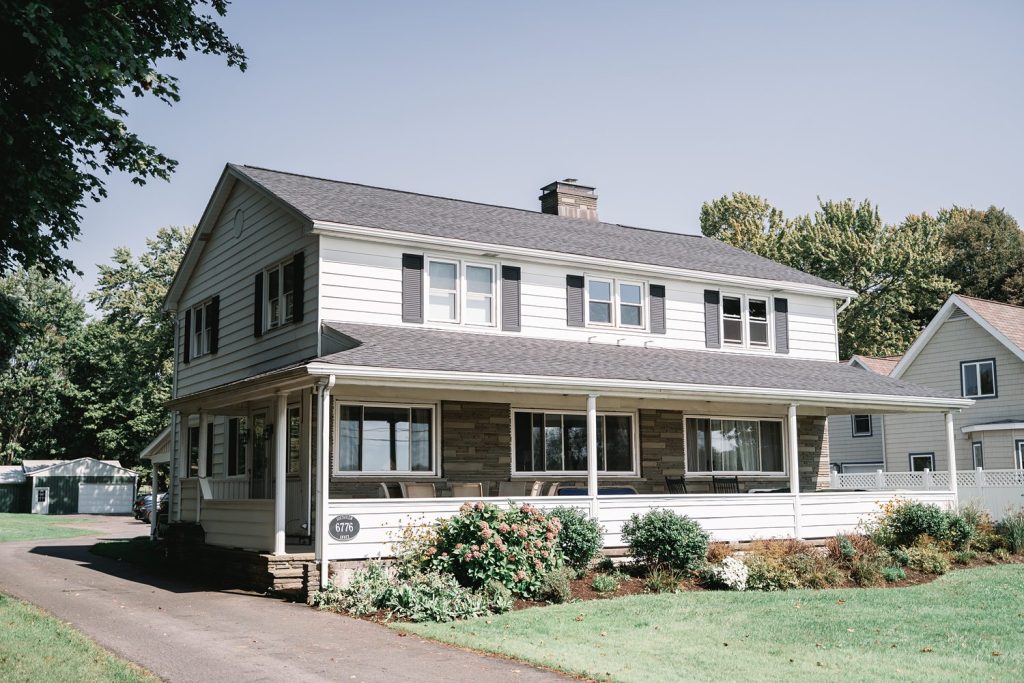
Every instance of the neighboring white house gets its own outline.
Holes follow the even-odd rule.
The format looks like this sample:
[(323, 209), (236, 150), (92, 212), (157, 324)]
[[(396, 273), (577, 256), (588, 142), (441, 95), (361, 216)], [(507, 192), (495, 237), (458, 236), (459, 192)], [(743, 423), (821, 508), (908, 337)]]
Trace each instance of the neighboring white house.
[[(313, 542), (317, 561), (386, 556), (399, 526), (454, 513), (463, 499), (521, 497), (535, 491), (585, 494), (534, 498), (543, 507), (571, 501), (601, 518), (607, 547), (621, 546), (620, 526), (631, 512), (664, 506), (698, 518), (720, 540), (776, 536), (822, 537), (853, 526), (881, 500), (877, 494), (812, 492), (828, 486), (828, 416), (901, 412), (947, 413), (973, 404), (951, 389), (932, 389), (837, 363), (836, 311), (855, 295), (848, 289), (708, 238), (600, 222), (594, 188), (567, 179), (543, 187), (540, 213), (241, 166), (226, 166), (165, 300), (177, 321), (171, 434), (171, 522), (201, 524), (207, 545), (274, 551), (278, 557), (308, 550), (285, 542)], [(948, 505), (952, 494), (934, 490), (919, 497)], [(415, 500), (384, 499), (398, 488)]]
[[(882, 414), (861, 414), (831, 416), (828, 421), (829, 433), (829, 452), (832, 471), (844, 473), (873, 472), (884, 468), (884, 428)], [(888, 376), (902, 356), (875, 357), (855, 355), (847, 363), (852, 367), (884, 376)]]

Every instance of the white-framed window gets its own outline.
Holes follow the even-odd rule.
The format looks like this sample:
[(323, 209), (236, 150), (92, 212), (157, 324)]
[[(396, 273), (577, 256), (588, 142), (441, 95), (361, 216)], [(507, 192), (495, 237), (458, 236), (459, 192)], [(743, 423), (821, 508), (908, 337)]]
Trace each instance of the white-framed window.
[(839, 466), (840, 473), (874, 473), (878, 470), (884, 470), (884, 462), (877, 462), (851, 463), (844, 463)]
[(432, 475), (436, 473), (436, 430), (435, 425), (436, 407), (432, 404), (338, 403), (337, 408), (337, 442), (335, 450), (334, 475), (339, 476), (353, 476), (364, 474)]
[(232, 417), (227, 421), (227, 477), (244, 476), (246, 472), (246, 443), (248, 436), (247, 417)]
[(997, 387), (995, 359), (982, 359), (984, 360), (966, 361), (960, 363), (962, 396), (970, 398), (994, 398), (998, 396)]
[(701, 416), (686, 417), (686, 436), (687, 470), (689, 474), (734, 474), (783, 475), (786, 471), (783, 421), (779, 419)]
[(294, 294), (296, 283), (294, 259), (288, 259), (270, 268), (265, 272), (264, 279), (266, 285), (265, 308), (265, 325), (268, 330), (277, 328), (292, 322), (294, 318)]
[(1024, 440), (1015, 440), (1015, 466), (1017, 470), (1024, 470)]
[(915, 472), (921, 472), (925, 470), (934, 471), (934, 452), (924, 452), (922, 453), (910, 453), (909, 456), (910, 471)]
[(194, 306), (190, 310), (191, 328), (188, 332), (191, 336), (189, 342), (189, 354), (191, 359), (199, 358), (210, 353), (211, 349), (214, 301), (210, 299)]
[(984, 468), (984, 458), (983, 443), (980, 441), (974, 441), (971, 445), (973, 467), (976, 469), (979, 468)]
[(769, 349), (771, 345), (769, 303), (769, 298), (737, 294), (722, 293), (721, 297), (720, 310), (722, 340), (726, 345), (746, 348)]
[(427, 270), (427, 321), (458, 323), (460, 310), (459, 284), (460, 278), (460, 262), (440, 259), (428, 259)]
[(611, 278), (586, 276), (585, 281), (587, 325), (599, 327), (615, 327), (629, 329), (644, 329), (646, 325), (646, 283), (638, 281), (622, 280)]
[(200, 430), (199, 426), (189, 426), (187, 432), (187, 447), (188, 457), (186, 467), (185, 478), (194, 478), (199, 476), (199, 440)]
[(852, 415), (852, 437), (868, 437), (873, 436), (871, 415)]
[(300, 470), (301, 446), (301, 410), (300, 405), (296, 404), (288, 405), (287, 412), (287, 426), (288, 430), (287, 439), (287, 450), (286, 473), (289, 475), (298, 475)]
[[(516, 408), (513, 412), (513, 475), (579, 475), (587, 471), (587, 417), (585, 412), (544, 411)], [(603, 476), (635, 476), (637, 472), (637, 459), (638, 451), (633, 413), (599, 412), (597, 416), (597, 451), (598, 471)]]
[(466, 325), (493, 326), (495, 322), (496, 312), (496, 299), (495, 295), (496, 279), (496, 268), (492, 265), (486, 265), (466, 263), (464, 269), (465, 294), (464, 299), (464, 321)]

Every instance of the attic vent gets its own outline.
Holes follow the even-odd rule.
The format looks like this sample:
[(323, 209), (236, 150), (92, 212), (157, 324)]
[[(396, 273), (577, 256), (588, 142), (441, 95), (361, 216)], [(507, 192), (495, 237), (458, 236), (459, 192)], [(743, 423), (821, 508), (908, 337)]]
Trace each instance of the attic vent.
[(949, 316), (948, 320), (954, 320), (966, 318), (968, 317), (967, 313), (960, 308), (956, 306)]

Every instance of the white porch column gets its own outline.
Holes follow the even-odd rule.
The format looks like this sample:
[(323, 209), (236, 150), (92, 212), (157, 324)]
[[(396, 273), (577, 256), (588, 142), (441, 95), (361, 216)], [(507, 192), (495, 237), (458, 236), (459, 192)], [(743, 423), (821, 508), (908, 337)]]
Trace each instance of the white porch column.
[(158, 497), (158, 484), (159, 480), (158, 473), (158, 466), (155, 460), (155, 454), (151, 456), (151, 465), (152, 469), (151, 480), (152, 489), (151, 502), (151, 539), (155, 540), (157, 538), (158, 524), (158, 512), (159, 508)]
[(957, 478), (956, 452), (955, 447), (955, 432), (952, 412), (948, 411), (944, 413), (947, 448), (947, 455), (949, 463), (950, 488), (954, 496), (954, 506), (958, 505), (957, 495), (958, 491)]
[(317, 438), (317, 474), (315, 535), (315, 557), (319, 562), (320, 572), (320, 588), (326, 588), (329, 580), (329, 559), (326, 552), (327, 544), (327, 512), (329, 500), (329, 459), (330, 437), (330, 413), (331, 391), (335, 383), (335, 376), (331, 374), (325, 385), (320, 386), (320, 400), (318, 404), (317, 423), (319, 430)]
[(287, 410), (288, 404), (288, 392), (278, 392), (277, 398), (274, 427), (274, 472), (275, 482), (274, 528), (275, 532), (274, 555), (286, 554), (285, 534), (286, 520), (286, 510), (285, 506), (287, 475), (286, 465), (288, 438)]
[(587, 494), (591, 501), (591, 514), (594, 518), (598, 518), (598, 493), (599, 489), (598, 478), (597, 445), (597, 394), (589, 394), (587, 400)]
[(788, 429), (787, 448), (790, 479), (790, 491), (794, 496), (794, 536), (798, 539), (802, 537), (800, 499), (799, 452), (797, 418), (797, 403), (791, 403), (788, 408), (788, 417), (787, 421)]

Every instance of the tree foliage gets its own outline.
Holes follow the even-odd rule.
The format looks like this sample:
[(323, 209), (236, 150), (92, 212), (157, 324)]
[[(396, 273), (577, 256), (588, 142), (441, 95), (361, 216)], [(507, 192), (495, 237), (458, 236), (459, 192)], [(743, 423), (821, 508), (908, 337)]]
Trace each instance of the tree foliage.
[(177, 78), (157, 70), (158, 61), (184, 60), (190, 51), (224, 56), (229, 66), (246, 69), (246, 57), (241, 47), (232, 43), (207, 10), (225, 16), (228, 0), (139, 0), (130, 3), (101, 0), (81, 0), (77, 2), (0, 0), (0, 175), (4, 180), (0, 195), (0, 275), (19, 265), (59, 276), (75, 268), (60, 251), (79, 235), (80, 211), (87, 197), (97, 202), (106, 195), (103, 176), (119, 170), (141, 185), (151, 178), (168, 179), (177, 163), (127, 129), (125, 97), (150, 95), (170, 105), (180, 100)]
[(840, 353), (844, 358), (852, 354), (883, 355), (902, 353), (912, 342), (923, 325), (956, 286), (944, 274), (949, 255), (942, 239), (942, 225), (929, 215), (909, 216), (897, 225), (885, 224), (870, 201), (819, 201), (819, 208), (814, 214), (788, 219), (761, 197), (737, 193), (705, 204), (701, 213), (702, 233), (847, 287), (859, 294), (840, 315)]
[(957, 283), (960, 293), (970, 296), (1016, 304), (1024, 304), (1024, 236), (1016, 220), (1004, 210), (992, 206), (984, 210), (955, 207), (938, 212), (938, 218), (943, 227), (943, 241), (951, 253), (945, 272), (947, 278)]

